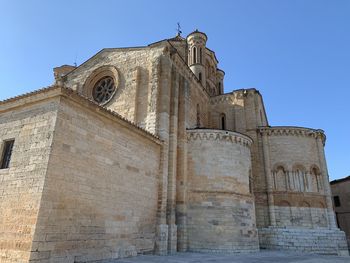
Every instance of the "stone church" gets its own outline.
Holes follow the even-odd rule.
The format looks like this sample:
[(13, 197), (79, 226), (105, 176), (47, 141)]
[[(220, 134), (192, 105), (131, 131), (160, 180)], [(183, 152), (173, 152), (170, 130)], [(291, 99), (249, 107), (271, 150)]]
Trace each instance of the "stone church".
[(214, 52), (206, 46), (207, 35), (196, 30), (184, 38), (180, 35), (141, 47), (103, 49), (78, 67), (66, 65), (54, 69), (55, 82), (52, 86), (5, 100), (0, 103), (0, 262), (99, 262), (147, 253), (163, 255), (183, 251), (226, 253), (253, 252), (262, 249), (283, 249), (343, 255), (348, 253), (345, 234), (336, 227), (324, 150), (326, 137), (323, 130), (291, 126), (269, 126), (262, 95), (255, 89), (240, 89), (224, 94), (224, 71), (218, 68), (218, 60)]

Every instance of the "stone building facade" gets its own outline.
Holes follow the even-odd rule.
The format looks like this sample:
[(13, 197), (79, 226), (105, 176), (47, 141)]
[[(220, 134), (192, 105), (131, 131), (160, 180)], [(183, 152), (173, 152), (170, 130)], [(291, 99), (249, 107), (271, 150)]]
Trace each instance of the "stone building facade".
[(335, 211), (336, 216), (337, 224), (342, 231), (344, 231), (347, 237), (348, 246), (350, 246), (350, 176), (349, 176), (336, 180), (330, 182), (333, 199), (333, 203)]
[(55, 85), (0, 102), (0, 135), (2, 156), (0, 174), (0, 262), (94, 262), (148, 253), (166, 254), (178, 251), (221, 252), (225, 253), (257, 251), (261, 248), (286, 249), (345, 255), (347, 251), (345, 234), (336, 227), (324, 151), (325, 136), (322, 130), (296, 127), (269, 127), (261, 93), (255, 89), (243, 89), (224, 94), (224, 72), (219, 68), (215, 53), (206, 46), (207, 35), (195, 30), (186, 39), (179, 35), (142, 47), (104, 49), (78, 67), (65, 65), (54, 69)]

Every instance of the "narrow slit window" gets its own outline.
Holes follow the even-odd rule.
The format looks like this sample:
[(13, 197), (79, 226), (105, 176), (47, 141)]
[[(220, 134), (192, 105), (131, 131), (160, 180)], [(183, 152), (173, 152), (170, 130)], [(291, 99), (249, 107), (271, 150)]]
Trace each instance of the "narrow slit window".
[(221, 114), (221, 126), (222, 130), (226, 130), (226, 118), (225, 114)]
[(197, 53), (196, 55), (197, 51), (196, 53), (196, 47), (193, 47), (193, 64), (197, 63)]
[(9, 168), (10, 161), (11, 159), (12, 151), (14, 143), (14, 140), (7, 140), (9, 141), (5, 141), (4, 144), (2, 156), (0, 169), (4, 169)]

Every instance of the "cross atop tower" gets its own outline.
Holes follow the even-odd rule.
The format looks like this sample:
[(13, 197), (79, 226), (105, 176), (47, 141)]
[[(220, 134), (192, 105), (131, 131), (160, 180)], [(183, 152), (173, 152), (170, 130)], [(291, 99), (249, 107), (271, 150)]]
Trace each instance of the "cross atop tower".
[(177, 35), (180, 36), (182, 32), (181, 29), (180, 23), (178, 21), (177, 26)]

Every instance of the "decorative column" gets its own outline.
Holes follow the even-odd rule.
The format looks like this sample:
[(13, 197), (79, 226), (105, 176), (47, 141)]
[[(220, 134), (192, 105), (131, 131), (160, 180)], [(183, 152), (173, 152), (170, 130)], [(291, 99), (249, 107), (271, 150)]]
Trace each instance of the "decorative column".
[(264, 165), (265, 169), (266, 183), (268, 202), (269, 215), (270, 221), (270, 225), (272, 226), (276, 226), (275, 212), (274, 209), (274, 200), (272, 192), (273, 188), (273, 184), (271, 171), (270, 162), (269, 148), (268, 137), (268, 131), (266, 130), (260, 130), (261, 134), (262, 134), (263, 148)]
[(329, 228), (337, 228), (335, 220), (335, 215), (333, 210), (333, 206), (331, 196), (331, 191), (329, 182), (329, 178), (328, 171), (326, 163), (325, 158), (324, 148), (325, 136), (322, 130), (319, 130), (316, 135), (317, 146), (318, 150), (318, 155), (320, 164), (322, 181), (323, 181), (324, 191), (326, 198), (327, 213), (328, 217)]

